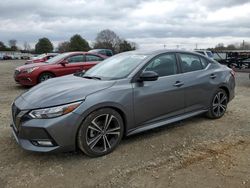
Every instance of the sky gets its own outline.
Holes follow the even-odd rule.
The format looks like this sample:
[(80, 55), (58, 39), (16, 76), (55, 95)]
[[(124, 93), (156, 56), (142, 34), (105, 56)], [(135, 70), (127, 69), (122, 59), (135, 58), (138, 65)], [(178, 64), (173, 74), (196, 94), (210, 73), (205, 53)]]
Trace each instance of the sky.
[(219, 43), (229, 44), (245, 41), (250, 42), (250, 0), (162, 0), (85, 0), (0, 0), (0, 40), (8, 44), (8, 40), (15, 39), (18, 41), (18, 46), (23, 47), (23, 44), (26, 40), (32, 47), (37, 42), (39, 38), (48, 37), (56, 47), (60, 42), (67, 41), (73, 34), (79, 34), (91, 43), (95, 40), (97, 33), (104, 29), (110, 29), (117, 33), (120, 37), (137, 43), (140, 49), (178, 48), (185, 49), (204, 48), (213, 47)]

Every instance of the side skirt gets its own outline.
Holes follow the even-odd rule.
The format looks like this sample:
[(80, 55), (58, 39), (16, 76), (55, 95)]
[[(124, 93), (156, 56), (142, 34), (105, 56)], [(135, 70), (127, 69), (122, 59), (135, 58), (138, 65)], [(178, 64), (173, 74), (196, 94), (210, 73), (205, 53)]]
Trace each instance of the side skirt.
[(132, 130), (128, 132), (127, 136), (128, 136), (142, 132), (155, 128), (159, 127), (172, 123), (185, 119), (201, 114), (207, 112), (207, 110), (201, 110), (193, 112), (178, 116), (170, 118), (160, 121), (154, 123), (146, 124), (143, 125), (138, 127), (138, 128)]

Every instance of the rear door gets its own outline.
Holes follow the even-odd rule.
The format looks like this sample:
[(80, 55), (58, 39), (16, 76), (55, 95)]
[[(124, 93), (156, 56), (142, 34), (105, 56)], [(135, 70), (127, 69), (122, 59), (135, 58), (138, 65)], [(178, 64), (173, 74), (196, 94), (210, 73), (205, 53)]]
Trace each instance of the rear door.
[(211, 80), (216, 79), (216, 73), (214, 73), (210, 70), (208, 70), (209, 63), (206, 59), (200, 56), (188, 53), (178, 53), (178, 58), (182, 73), (183, 87), (185, 95), (185, 102), (186, 112), (190, 112), (205, 109), (208, 107), (211, 95), (213, 91), (214, 86), (212, 85)]
[(102, 57), (92, 54), (87, 54), (85, 55), (86, 61), (84, 64), (84, 70), (88, 70), (89, 69), (98, 63), (104, 60)]

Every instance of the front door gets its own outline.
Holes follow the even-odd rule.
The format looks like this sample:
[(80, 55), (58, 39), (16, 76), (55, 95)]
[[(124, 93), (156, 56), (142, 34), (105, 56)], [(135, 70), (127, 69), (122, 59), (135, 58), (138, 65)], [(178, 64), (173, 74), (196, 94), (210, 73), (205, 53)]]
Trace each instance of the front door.
[(159, 76), (158, 80), (154, 81), (145, 81), (141, 83), (133, 83), (134, 101), (134, 111), (136, 124), (139, 125), (158, 121), (184, 113), (184, 96), (181, 82), (182, 82), (181, 76), (178, 72), (176, 57), (174, 53), (166, 53), (158, 56), (151, 60), (143, 71), (155, 71)]

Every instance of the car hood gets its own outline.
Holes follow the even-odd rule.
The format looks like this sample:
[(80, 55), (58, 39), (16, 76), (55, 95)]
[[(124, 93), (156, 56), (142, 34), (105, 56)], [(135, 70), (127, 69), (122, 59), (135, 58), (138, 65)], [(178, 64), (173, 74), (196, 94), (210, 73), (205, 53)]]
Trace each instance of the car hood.
[(32, 64), (27, 64), (19, 67), (15, 69), (18, 70), (20, 70), (18, 71), (22, 70), (35, 67), (39, 67), (49, 65), (46, 63), (30, 63)]
[(25, 93), (21, 95), (19, 100), (24, 100), (26, 105), (20, 106), (21, 109), (27, 109), (42, 108), (54, 106), (73, 102), (83, 100), (89, 95), (94, 93), (108, 88), (112, 86), (116, 81), (104, 81), (100, 80), (88, 79), (83, 78), (72, 75), (62, 77), (54, 78), (46, 81), (34, 87)]

